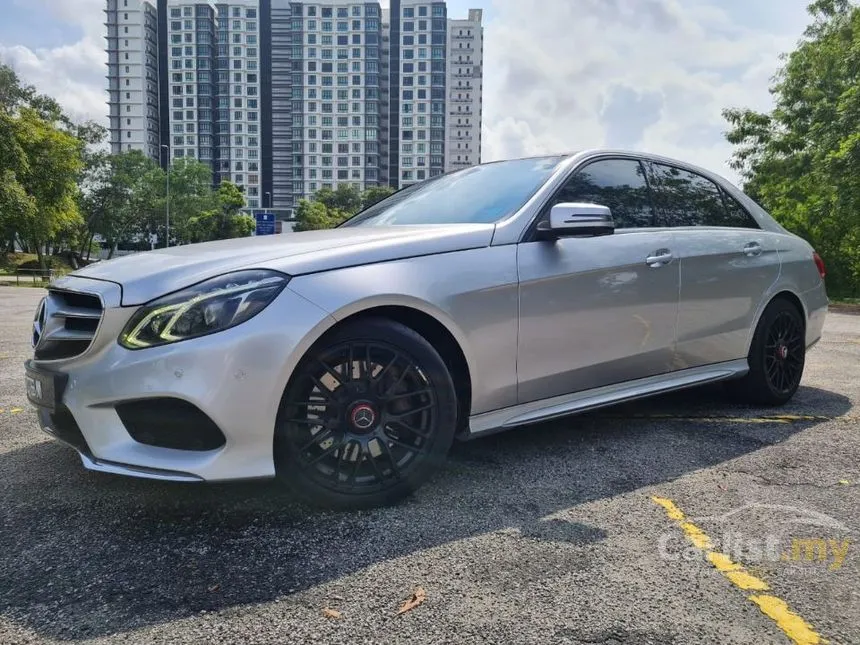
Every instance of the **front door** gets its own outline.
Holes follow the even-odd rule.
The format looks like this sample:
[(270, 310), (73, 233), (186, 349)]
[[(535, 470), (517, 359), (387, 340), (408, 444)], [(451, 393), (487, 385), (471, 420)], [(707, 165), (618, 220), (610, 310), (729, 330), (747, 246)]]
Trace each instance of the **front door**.
[(651, 197), (642, 163), (634, 159), (601, 159), (575, 171), (541, 216), (547, 217), (552, 204), (564, 202), (590, 202), (610, 207), (617, 227), (613, 235), (585, 238), (564, 238), (554, 241), (525, 241), (518, 246), (520, 318), (518, 349), (518, 399), (522, 403), (671, 371), (679, 288), (679, 264), (671, 247), (672, 232), (655, 228)]

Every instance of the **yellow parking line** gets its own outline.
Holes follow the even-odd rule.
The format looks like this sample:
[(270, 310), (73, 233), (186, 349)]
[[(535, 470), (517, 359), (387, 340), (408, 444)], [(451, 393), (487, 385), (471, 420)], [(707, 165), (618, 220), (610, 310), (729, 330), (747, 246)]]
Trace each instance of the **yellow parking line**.
[[(740, 590), (760, 592), (770, 591), (770, 586), (763, 580), (753, 575), (742, 565), (733, 561), (726, 555), (715, 550), (709, 536), (699, 527), (687, 520), (683, 512), (668, 498), (652, 496), (652, 501), (663, 508), (668, 518), (677, 524), (691, 543), (705, 553), (710, 563)], [(813, 645), (827, 643), (808, 622), (792, 611), (784, 601), (771, 594), (755, 593), (745, 596), (752, 602), (782, 630), (791, 641), (797, 645)]]

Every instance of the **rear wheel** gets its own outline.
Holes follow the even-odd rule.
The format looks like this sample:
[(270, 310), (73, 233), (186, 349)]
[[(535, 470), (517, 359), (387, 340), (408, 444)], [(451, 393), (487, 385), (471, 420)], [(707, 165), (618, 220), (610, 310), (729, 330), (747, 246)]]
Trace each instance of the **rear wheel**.
[(457, 419), (457, 402), (454, 384), (442, 358), (426, 340), (405, 325), (382, 319), (366, 319), (347, 325), (313, 348), (298, 366), (283, 395), (275, 435), (276, 470), (302, 497), (314, 504), (340, 508), (359, 508), (389, 504), (407, 495), (423, 483), (444, 458), (453, 441)]
[(798, 388), (801, 380), (805, 363), (805, 331), (803, 317), (794, 305), (787, 300), (780, 298), (770, 303), (765, 310), (756, 329), (748, 357), (750, 371), (744, 378), (728, 383), (730, 391), (739, 398), (753, 403), (769, 405), (781, 405), (790, 400)]

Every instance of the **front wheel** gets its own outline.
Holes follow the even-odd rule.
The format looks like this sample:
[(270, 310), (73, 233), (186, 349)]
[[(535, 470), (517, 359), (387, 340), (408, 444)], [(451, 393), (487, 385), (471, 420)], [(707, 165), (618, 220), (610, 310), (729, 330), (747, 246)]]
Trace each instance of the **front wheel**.
[(765, 310), (756, 328), (748, 358), (750, 371), (744, 378), (728, 383), (729, 389), (735, 396), (751, 403), (769, 405), (781, 405), (790, 400), (798, 389), (802, 376), (805, 363), (805, 331), (803, 317), (794, 305), (781, 297), (770, 303)]
[(402, 324), (383, 319), (365, 319), (344, 326), (313, 347), (298, 365), (284, 393), (275, 430), (275, 462), (277, 474), (307, 501), (317, 505), (339, 508), (364, 508), (392, 503), (410, 494), (430, 476), (452, 445), (457, 423), (457, 400), (454, 384), (442, 358), (423, 337)]

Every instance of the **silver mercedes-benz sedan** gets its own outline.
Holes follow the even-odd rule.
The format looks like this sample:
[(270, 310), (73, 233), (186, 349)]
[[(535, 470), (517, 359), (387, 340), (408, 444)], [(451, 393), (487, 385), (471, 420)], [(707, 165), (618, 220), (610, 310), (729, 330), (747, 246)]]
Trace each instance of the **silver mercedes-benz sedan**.
[(35, 357), (26, 364), (26, 389), (46, 431), (74, 446), (88, 469), (164, 480), (213, 481), (278, 476), (311, 502), (340, 508), (387, 504), (408, 494), (428, 478), (457, 438), (463, 439), (646, 396), (722, 380), (738, 395), (759, 404), (785, 404), (799, 388), (806, 350), (820, 338), (827, 306), (823, 263), (808, 243), (785, 230), (753, 201), (720, 177), (692, 165), (660, 157), (613, 150), (495, 162), (447, 174), (399, 191), (332, 230), (221, 241), (149, 252), (93, 265), (53, 282), (34, 319)]

